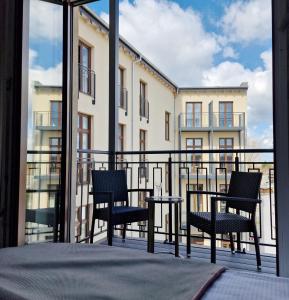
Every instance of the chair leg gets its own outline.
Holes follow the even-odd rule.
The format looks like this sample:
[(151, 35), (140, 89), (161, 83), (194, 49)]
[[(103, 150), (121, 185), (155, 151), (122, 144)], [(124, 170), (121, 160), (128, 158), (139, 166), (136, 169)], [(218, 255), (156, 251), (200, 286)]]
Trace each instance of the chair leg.
[(91, 228), (90, 235), (90, 243), (93, 243), (94, 234), (95, 220), (94, 214), (93, 213), (92, 220)]
[(230, 245), (232, 254), (236, 253), (235, 252), (234, 242), (233, 238), (233, 234), (231, 233), (229, 233), (230, 239)]
[(122, 235), (122, 239), (125, 240), (126, 236), (126, 230), (127, 224), (124, 224), (123, 226)]
[(113, 230), (113, 224), (110, 223), (112, 222), (108, 222), (108, 226), (107, 235), (108, 245), (111, 246), (112, 246)]
[(211, 235), (211, 263), (216, 263), (216, 234), (214, 233), (212, 234)]
[(191, 227), (189, 223), (187, 223), (187, 256), (189, 257), (191, 254)]
[(256, 226), (254, 223), (253, 232), (255, 247), (257, 263), (257, 269), (260, 270), (261, 268), (261, 258), (260, 253), (259, 240), (256, 228)]

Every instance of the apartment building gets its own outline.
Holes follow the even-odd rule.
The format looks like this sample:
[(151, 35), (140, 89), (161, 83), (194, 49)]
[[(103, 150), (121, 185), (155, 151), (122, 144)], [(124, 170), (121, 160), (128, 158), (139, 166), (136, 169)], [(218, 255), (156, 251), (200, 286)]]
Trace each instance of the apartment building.
[[(248, 86), (244, 83), (236, 87), (180, 88), (131, 45), (122, 38), (120, 42), (119, 81), (118, 134), (117, 142), (119, 151), (170, 150), (198, 150), (237, 149), (244, 148), (246, 143), (246, 126), (247, 92)], [(107, 150), (108, 140), (108, 99), (109, 95), (108, 66), (108, 28), (104, 21), (83, 6), (79, 11), (78, 29), (79, 43), (79, 87), (77, 147), (84, 150)], [(173, 160), (178, 161), (172, 168), (173, 183), (172, 188), (174, 194), (179, 194), (184, 197), (187, 189), (198, 189), (225, 190), (228, 176), (232, 168), (233, 154), (197, 154), (174, 154)], [(33, 123), (33, 149), (41, 151), (58, 151), (61, 145), (61, 87), (46, 86), (36, 81), (33, 90), (32, 101)], [(157, 183), (162, 185), (162, 194), (168, 194), (168, 155), (162, 154), (152, 155), (122, 155), (118, 156), (119, 166), (128, 170), (128, 180), (130, 187), (153, 187)], [(90, 195), (89, 172), (90, 168), (107, 168), (103, 162), (108, 158), (104, 155), (95, 155), (88, 153), (78, 153), (77, 193), (75, 206), (76, 216), (76, 235), (79, 239), (86, 236), (89, 230), (92, 199)], [(57, 170), (57, 154), (39, 154), (37, 160), (42, 163), (41, 175), (31, 183), (31, 189), (40, 186), (44, 191), (52, 187), (56, 188), (59, 181)], [(56, 194), (52, 192), (41, 198), (44, 203), (37, 203), (38, 194), (31, 196), (29, 207), (52, 207)], [(157, 227), (168, 228), (168, 207), (157, 207)], [(199, 198), (194, 200), (194, 209), (207, 209), (207, 198)], [(131, 201), (136, 205), (145, 205), (144, 195), (135, 195)], [(163, 162), (155, 165), (148, 165), (149, 160)], [(139, 162), (136, 168), (131, 166), (132, 162)], [(184, 217), (185, 205), (183, 205), (182, 216)], [(197, 243), (205, 243), (198, 238)], [(136, 223), (136, 227), (142, 226)]]

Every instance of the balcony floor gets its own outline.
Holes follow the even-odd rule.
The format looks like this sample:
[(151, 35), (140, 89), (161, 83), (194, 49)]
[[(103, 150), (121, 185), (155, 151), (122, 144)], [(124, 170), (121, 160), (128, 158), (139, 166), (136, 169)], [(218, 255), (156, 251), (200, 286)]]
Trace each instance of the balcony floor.
[[(256, 272), (265, 274), (276, 274), (276, 256), (262, 255), (261, 259), (262, 263), (262, 270), (258, 272), (256, 266), (256, 257), (254, 253), (248, 253), (244, 254), (239, 253), (231, 254), (230, 250), (224, 249), (217, 249), (217, 263), (221, 265), (225, 266), (231, 269)], [(114, 236), (113, 242), (113, 246), (118, 247), (137, 249), (141, 251), (147, 251), (147, 241), (143, 239), (136, 239), (128, 238), (124, 241), (120, 238)], [(191, 259), (196, 259), (201, 260), (206, 262), (210, 262), (210, 248), (203, 246), (191, 246)], [(160, 241), (155, 241), (155, 253), (174, 252), (174, 246), (172, 245), (166, 244)], [(185, 245), (181, 244), (179, 249), (181, 256), (186, 257), (186, 250)], [(106, 240), (101, 242), (101, 244), (106, 244)]]

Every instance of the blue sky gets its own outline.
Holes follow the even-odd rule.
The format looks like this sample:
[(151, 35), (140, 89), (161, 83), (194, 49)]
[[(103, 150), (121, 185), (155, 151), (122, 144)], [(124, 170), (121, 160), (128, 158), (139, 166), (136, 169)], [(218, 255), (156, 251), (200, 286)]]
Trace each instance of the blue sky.
[[(224, 15), (225, 9), (230, 5), (237, 1), (235, 0), (173, 0), (177, 3), (184, 9), (191, 8), (200, 14), (201, 16), (204, 27), (208, 32), (213, 32), (217, 34), (222, 34), (222, 30), (218, 24), (218, 20)], [(239, 54), (238, 61), (242, 63), (245, 66), (253, 69), (258, 67), (262, 62), (259, 54), (271, 47), (271, 40), (268, 40), (261, 43), (259, 42), (251, 44), (244, 45), (240, 44), (235, 47)], [(89, 4), (88, 7), (94, 11), (100, 16), (103, 12), (109, 14), (109, 0), (102, 0), (97, 2)], [(214, 55), (214, 65), (222, 62), (223, 58), (221, 54)], [(135, 1), (129, 0), (132, 4)]]
[[(249, 82), (248, 103), (249, 136), (261, 138), (265, 146), (272, 143), (272, 111), (271, 24), (270, 0), (133, 0), (120, 0), (120, 33), (167, 75), (180, 86), (188, 85), (192, 86), (237, 85), (244, 81)], [(37, 74), (43, 82), (52, 84), (60, 80), (61, 76), (59, 67), (62, 61), (62, 47), (61, 10), (54, 5), (43, 2), (39, 8), (39, 1), (33, 1), (32, 22), (32, 30), (30, 40), (32, 74)], [(102, 0), (95, 3), (89, 4), (89, 8), (106, 19), (109, 9), (109, 0)]]

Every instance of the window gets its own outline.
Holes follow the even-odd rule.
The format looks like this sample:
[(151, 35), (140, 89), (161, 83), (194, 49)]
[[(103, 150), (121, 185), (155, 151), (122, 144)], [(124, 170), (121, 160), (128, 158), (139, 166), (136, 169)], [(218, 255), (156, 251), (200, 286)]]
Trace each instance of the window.
[(143, 117), (148, 118), (148, 108), (147, 95), (146, 96), (147, 90), (147, 84), (145, 82), (141, 81), (140, 82), (140, 116)]
[(228, 128), (233, 127), (233, 102), (220, 102), (219, 105), (219, 127), (226, 127)]
[[(233, 154), (224, 152), (225, 153), (220, 153), (220, 168), (223, 168), (219, 171), (222, 173), (224, 173), (226, 168), (227, 172), (232, 172), (233, 166)], [(222, 150), (229, 150), (233, 149), (233, 138), (220, 138), (219, 141), (219, 149)], [(227, 163), (224, 163), (225, 162)]]
[[(202, 154), (200, 153), (191, 153), (187, 155), (187, 161), (191, 161), (191, 171), (192, 173), (196, 173), (198, 172), (198, 168), (202, 168)], [(202, 138), (187, 138), (186, 141), (186, 150), (202, 150)]]
[(165, 140), (168, 141), (170, 140), (170, 114), (169, 112), (165, 112)]
[[(204, 202), (203, 196), (205, 195), (198, 194), (200, 195), (193, 194), (191, 197), (193, 198), (191, 210), (195, 212), (199, 212), (203, 211), (203, 200)], [(190, 191), (203, 191), (203, 184), (191, 184), (187, 185), (187, 190)]]
[(91, 48), (82, 42), (80, 42), (79, 45), (79, 90), (84, 93), (89, 94), (91, 93), (91, 79), (90, 75), (91, 63)]
[(120, 107), (126, 110), (127, 110), (127, 89), (125, 87), (125, 69), (121, 67), (119, 67), (119, 78), (120, 96)]
[[(146, 155), (144, 154), (140, 154), (139, 161), (140, 159), (140, 165), (139, 169), (140, 177), (147, 177), (147, 166), (145, 162), (146, 160)], [(139, 147), (140, 151), (146, 151), (146, 131), (144, 130), (140, 130), (139, 143)]]
[(50, 104), (50, 126), (52, 127), (61, 128), (62, 112), (62, 102), (60, 101), (51, 101)]
[[(220, 184), (219, 187), (219, 191), (222, 193), (227, 193), (228, 190), (228, 186), (230, 185), (226, 184)], [(220, 201), (220, 212), (226, 212), (226, 202), (224, 201)]]
[(200, 102), (187, 102), (186, 105), (186, 126), (192, 128), (197, 128), (202, 126), (202, 103)]
[[(91, 117), (88, 115), (84, 115), (86, 114), (79, 113), (78, 116), (78, 130), (77, 145), (78, 149), (85, 150), (89, 150), (91, 146)], [(89, 161), (90, 157), (89, 153), (79, 153), (78, 156), (80, 164), (80, 179), (82, 183), (87, 183), (89, 179)]]
[[(61, 154), (57, 153), (51, 153), (50, 156), (50, 165), (49, 163), (50, 169), (50, 173), (53, 173), (60, 174), (61, 162)], [(62, 143), (61, 137), (50, 137), (49, 140), (49, 147), (50, 151), (61, 151), (61, 141)]]

